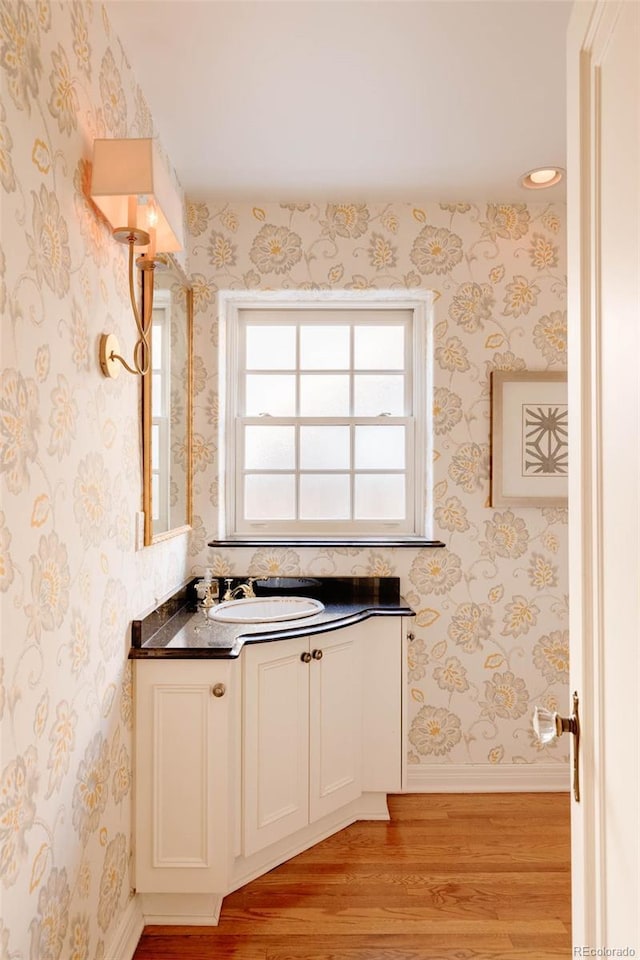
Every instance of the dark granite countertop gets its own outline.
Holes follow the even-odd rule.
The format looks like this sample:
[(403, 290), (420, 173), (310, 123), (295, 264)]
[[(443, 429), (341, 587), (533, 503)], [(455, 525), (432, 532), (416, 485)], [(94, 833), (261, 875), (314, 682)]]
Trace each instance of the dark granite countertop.
[[(191, 658), (230, 659), (238, 657), (245, 643), (262, 642), (329, 632), (361, 621), (373, 616), (415, 616), (414, 611), (403, 601), (399, 591), (399, 577), (354, 577), (272, 578), (254, 583), (256, 596), (306, 596), (321, 600), (325, 608), (321, 613), (296, 620), (257, 624), (237, 623), (225, 624), (207, 619), (196, 604), (195, 579), (145, 618), (132, 622), (132, 645), (129, 655), (130, 659), (161, 658), (187, 659)], [(246, 581), (246, 577), (234, 578), (234, 584)]]

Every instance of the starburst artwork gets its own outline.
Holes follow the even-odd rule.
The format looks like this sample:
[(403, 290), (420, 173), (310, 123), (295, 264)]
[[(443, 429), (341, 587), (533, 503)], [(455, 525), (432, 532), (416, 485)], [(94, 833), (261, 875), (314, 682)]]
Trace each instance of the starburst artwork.
[(491, 506), (566, 506), (568, 487), (569, 449), (567, 386), (566, 374), (554, 371), (493, 371), (491, 379), (492, 390), (491, 427)]
[(522, 468), (524, 476), (549, 476), (566, 475), (568, 468), (568, 406), (556, 404), (552, 406), (522, 406), (522, 427), (523, 447)]

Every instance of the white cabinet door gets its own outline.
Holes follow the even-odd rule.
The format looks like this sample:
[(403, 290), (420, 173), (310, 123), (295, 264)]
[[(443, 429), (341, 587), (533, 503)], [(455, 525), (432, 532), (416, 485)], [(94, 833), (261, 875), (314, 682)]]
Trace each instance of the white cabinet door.
[(246, 857), (349, 804), (364, 792), (389, 792), (401, 790), (402, 698), (402, 621), (396, 618), (372, 618), (366, 622), (310, 637), (253, 644), (244, 646), (243, 731), (243, 852)]
[(320, 635), (316, 639), (303, 638), (246, 645), (244, 652), (244, 752), (243, 773), (244, 795), (244, 855), (248, 856), (285, 837), (343, 806), (361, 795), (362, 743), (362, 675), (359, 635), (350, 628)]
[(231, 859), (229, 822), (232, 759), (230, 755), (233, 669), (232, 662), (192, 660), (174, 661), (137, 660), (135, 666), (136, 742), (136, 887), (140, 893), (208, 893), (226, 890)]
[(309, 647), (312, 658), (309, 664), (310, 700), (309, 803), (309, 822), (313, 822), (358, 798), (362, 791), (362, 672), (360, 630), (365, 624), (310, 638)]
[(291, 834), (308, 823), (309, 664), (301, 659), (303, 653), (308, 654), (309, 640), (305, 637), (264, 643), (246, 644), (242, 654), (244, 665), (244, 755), (243, 764), (244, 807), (243, 853), (247, 856)]

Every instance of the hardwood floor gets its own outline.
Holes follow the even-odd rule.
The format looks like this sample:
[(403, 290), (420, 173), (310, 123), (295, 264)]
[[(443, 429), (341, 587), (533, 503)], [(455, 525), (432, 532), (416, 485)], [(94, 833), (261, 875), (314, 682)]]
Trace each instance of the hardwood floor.
[(359, 822), (226, 897), (218, 927), (147, 927), (133, 960), (383, 960), (567, 960), (571, 955), (570, 918), (570, 803), (568, 794), (483, 794), (421, 795), (390, 796), (391, 823)]

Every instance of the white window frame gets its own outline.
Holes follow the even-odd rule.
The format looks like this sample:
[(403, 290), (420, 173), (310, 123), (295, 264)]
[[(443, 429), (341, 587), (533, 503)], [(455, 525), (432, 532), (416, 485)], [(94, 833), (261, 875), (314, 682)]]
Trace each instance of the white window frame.
[[(219, 370), (218, 480), (219, 491), (218, 540), (275, 542), (279, 540), (320, 541), (417, 540), (432, 539), (432, 485), (433, 439), (432, 419), (433, 293), (429, 291), (368, 290), (362, 291), (224, 291), (218, 292), (219, 321)], [(374, 531), (367, 522), (349, 522), (347, 529), (337, 520), (329, 531), (324, 524), (288, 522), (285, 529), (256, 524), (243, 525), (236, 514), (236, 448), (238, 412), (238, 382), (244, 372), (239, 369), (241, 316), (243, 310), (288, 311), (313, 310), (412, 311), (412, 340), (406, 347), (410, 355), (411, 397), (411, 418), (414, 422), (412, 464), (406, 462), (413, 475), (408, 485), (413, 517), (412, 529), (399, 529), (398, 523), (382, 521)], [(407, 417), (379, 418), (356, 418), (365, 422), (407, 423)], [(330, 423), (338, 423), (339, 419), (331, 418)]]

